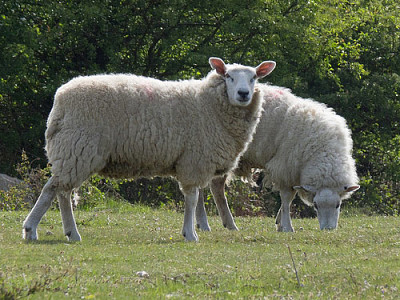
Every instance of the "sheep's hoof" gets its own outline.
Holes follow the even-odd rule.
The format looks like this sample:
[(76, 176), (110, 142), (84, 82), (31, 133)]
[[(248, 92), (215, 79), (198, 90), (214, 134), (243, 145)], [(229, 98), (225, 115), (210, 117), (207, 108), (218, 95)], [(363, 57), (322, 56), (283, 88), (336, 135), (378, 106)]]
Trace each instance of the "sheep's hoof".
[(209, 225), (207, 224), (202, 224), (198, 223), (197, 226), (198, 229), (202, 231), (211, 231), (211, 229)]
[(198, 242), (199, 240), (196, 232), (190, 233), (192, 234), (187, 234), (186, 232), (182, 232), (182, 234), (187, 242)]
[(228, 224), (230, 225), (224, 224), (222, 225), (229, 230), (234, 231), (239, 231), (238, 227), (234, 224)]
[(23, 239), (27, 240), (27, 241), (31, 240), (29, 241), (37, 240), (38, 238), (37, 232), (36, 230), (32, 230), (32, 228), (23, 228), (23, 233), (22, 235)]
[(294, 232), (294, 231), (293, 227), (285, 227), (279, 224), (276, 224), (276, 228), (278, 232)]
[(69, 242), (79, 242), (81, 241), (81, 237), (79, 233), (77, 232), (72, 232), (70, 231), (65, 234), (67, 237)]

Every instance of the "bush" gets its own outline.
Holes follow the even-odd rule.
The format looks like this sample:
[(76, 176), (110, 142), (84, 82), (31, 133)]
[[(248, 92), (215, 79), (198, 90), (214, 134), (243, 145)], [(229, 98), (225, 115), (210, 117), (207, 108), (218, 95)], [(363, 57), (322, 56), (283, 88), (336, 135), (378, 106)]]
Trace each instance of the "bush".
[[(28, 157), (23, 150), (21, 161), (16, 167), (17, 172), (23, 181), (19, 184), (11, 188), (7, 191), (0, 191), (0, 210), (5, 211), (24, 209), (31, 209), (37, 201), (43, 187), (50, 177), (50, 165), (42, 169), (39, 167), (32, 167), (34, 161), (29, 161)], [(73, 200), (78, 200), (77, 203), (72, 203), (80, 209), (87, 210), (102, 204), (102, 202), (106, 202), (110, 198), (122, 201), (123, 197), (119, 193), (120, 185), (125, 181), (106, 179), (96, 175), (94, 175), (84, 182), (78, 191), (76, 191)], [(51, 209), (58, 209), (58, 202), (56, 197), (52, 204)]]
[[(280, 207), (280, 199), (279, 192), (275, 191), (272, 189), (261, 185), (263, 173), (261, 172), (257, 172), (253, 174), (256, 184), (244, 181), (240, 178), (236, 177), (232, 179), (226, 189), (226, 195), (229, 206), (234, 216), (261, 216), (275, 217)], [(297, 197), (292, 203), (291, 216), (300, 218), (309, 217), (315, 217), (316, 214), (313, 208), (305, 204)], [(206, 211), (210, 214), (217, 214), (217, 209), (214, 203), (212, 195), (209, 189), (205, 190), (204, 200)]]
[[(164, 207), (180, 211), (184, 211), (184, 198), (177, 181), (171, 178), (156, 177), (152, 179), (142, 178), (135, 180), (120, 180), (105, 178), (98, 175), (93, 175), (83, 183), (79, 189), (73, 192), (72, 198), (73, 204), (77, 209), (88, 210), (103, 206), (110, 201), (119, 202), (126, 201), (132, 204), (136, 203), (156, 207)], [(245, 182), (239, 178), (234, 177), (226, 188), (226, 193), (229, 206), (235, 216), (275, 216), (280, 206), (279, 194), (271, 189), (261, 187)], [(0, 191), (0, 210), (6, 211), (24, 209), (31, 209), (36, 202), (44, 185), (50, 177), (50, 167), (42, 168), (32, 167), (32, 163), (24, 151), (21, 157), (21, 163), (16, 166), (19, 175), (24, 181), (20, 184), (13, 187), (8, 191)], [(297, 199), (293, 203), (292, 217), (311, 217), (315, 216), (313, 209), (308, 207), (301, 201)], [(210, 189), (204, 189), (205, 205), (208, 214), (218, 214)], [(54, 198), (51, 208), (58, 209), (58, 200)]]
[[(231, 62), (253, 64), (264, 59), (274, 59), (279, 67), (267, 79), (274, 84), (288, 87), (300, 96), (311, 97), (332, 107), (347, 120), (353, 132), (355, 156), (362, 187), (346, 204), (356, 206), (371, 206), (386, 214), (397, 214), (399, 209), (399, 183), (400, 165), (399, 161), (400, 111), (400, 56), (398, 52), (400, 41), (398, 0), (345, 1), (200, 1), (125, 1), (123, 6), (119, 1), (19, 1), (4, 1), (0, 7), (0, 46), (0, 170), (10, 174), (15, 172), (14, 166), (19, 160), (21, 149), (25, 149), (34, 160), (33, 167), (45, 164), (44, 135), (46, 120), (52, 105), (54, 92), (61, 84), (78, 75), (116, 72), (127, 72), (164, 79), (178, 79), (204, 76), (209, 71), (208, 56), (220, 56)], [(123, 184), (121, 192), (132, 202), (180, 206), (183, 199), (174, 180), (157, 178), (152, 181), (142, 180)], [(245, 198), (253, 199), (243, 207), (232, 202), (238, 214), (258, 205), (256, 196), (251, 195), (251, 187), (245, 187)], [(16, 195), (7, 205), (18, 208), (19, 204)], [(97, 181), (101, 190), (109, 185)]]
[(141, 178), (124, 182), (120, 187), (122, 196), (131, 203), (138, 203), (151, 206), (164, 206), (180, 210), (184, 208), (184, 197), (180, 190), (179, 185), (176, 180), (169, 178), (154, 177), (153, 179)]
[(119, 180), (104, 178), (98, 175), (93, 175), (87, 180), (83, 183), (79, 189), (74, 191), (72, 197), (74, 207), (75, 206), (79, 209), (85, 210), (89, 210), (95, 207), (100, 206), (105, 203), (107, 203), (110, 199), (120, 201), (124, 201), (123, 197), (120, 193), (120, 187), (124, 180)]
[(24, 208), (32, 208), (40, 194), (43, 186), (48, 180), (50, 171), (49, 167), (42, 169), (39, 167), (32, 167), (32, 162), (30, 162), (24, 150), (21, 156), (21, 163), (17, 164), (16, 170), (23, 181), (19, 184), (10, 188), (8, 191), (0, 191), (0, 210), (6, 211), (7, 210), (16, 210)]

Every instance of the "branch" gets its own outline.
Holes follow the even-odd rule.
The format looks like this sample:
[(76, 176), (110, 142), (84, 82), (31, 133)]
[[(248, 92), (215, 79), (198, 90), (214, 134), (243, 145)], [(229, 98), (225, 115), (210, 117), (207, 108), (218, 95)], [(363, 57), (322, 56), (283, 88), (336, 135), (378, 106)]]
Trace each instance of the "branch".
[(304, 285), (300, 283), (300, 282), (297, 270), (292, 254), (291, 250), (289, 245), (286, 245), (288, 249), (293, 265), (296, 277), (299, 287), (303, 287)]

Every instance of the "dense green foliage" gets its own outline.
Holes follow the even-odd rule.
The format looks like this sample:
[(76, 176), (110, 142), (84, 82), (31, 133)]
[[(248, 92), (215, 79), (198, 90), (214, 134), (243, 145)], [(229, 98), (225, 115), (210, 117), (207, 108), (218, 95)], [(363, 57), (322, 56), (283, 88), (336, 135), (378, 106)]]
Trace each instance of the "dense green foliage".
[[(400, 286), (399, 245), (400, 233), (397, 217), (354, 215), (341, 217), (339, 230), (320, 231), (317, 219), (296, 219), (292, 222), (298, 233), (281, 233), (274, 230), (274, 219), (263, 217), (238, 217), (236, 221), (241, 231), (235, 232), (224, 229), (217, 215), (210, 218), (211, 232), (199, 232), (200, 243), (185, 243), (181, 234), (183, 214), (171, 210), (150, 208), (146, 206), (102, 202), (100, 207), (93, 208), (90, 212), (78, 211), (75, 216), (83, 239), (81, 243), (67, 243), (62, 231), (60, 214), (56, 211), (49, 211), (38, 227), (40, 241), (27, 243), (21, 239), (21, 223), (27, 212), (0, 212), (0, 299), (200, 299), (398, 299)], [(146, 271), (148, 276), (138, 276), (139, 271)]]
[(77, 75), (111, 72), (130, 72), (165, 79), (173, 79), (204, 76), (209, 70), (208, 56), (219, 56), (227, 61), (254, 65), (266, 59), (275, 60), (278, 68), (267, 78), (271, 83), (291, 88), (296, 94), (326, 103), (347, 119), (353, 131), (355, 156), (362, 187), (351, 200), (354, 205), (369, 205), (383, 213), (395, 213), (399, 212), (400, 142), (400, 54), (400, 8), (397, 0), (311, 1), (256, 0), (212, 1), (175, 0), (167, 1), (87, 0), (83, 1), (5, 0), (0, 7), (0, 172), (16, 175), (15, 167), (24, 149), (32, 160), (44, 167), (46, 163), (43, 149), (46, 120), (52, 105), (52, 98), (58, 86)]

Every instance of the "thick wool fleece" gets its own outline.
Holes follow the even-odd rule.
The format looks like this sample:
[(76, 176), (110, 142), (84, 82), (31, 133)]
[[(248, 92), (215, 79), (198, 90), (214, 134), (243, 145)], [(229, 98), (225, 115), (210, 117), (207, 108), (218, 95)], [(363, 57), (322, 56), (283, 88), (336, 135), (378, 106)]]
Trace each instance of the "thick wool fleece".
[(308, 99), (297, 97), (291, 93), (288, 89), (259, 83), (258, 87), (263, 93), (265, 102), (263, 115), (246, 153), (242, 156), (237, 174), (244, 176), (249, 174), (250, 168), (260, 168), (266, 171), (265, 183), (272, 184), (279, 190), (301, 185), (312, 186), (317, 189), (324, 187), (337, 188), (357, 184), (358, 178), (356, 173), (355, 162), (351, 155), (352, 149), (351, 133), (346, 124), (345, 119), (336, 114), (333, 110), (318, 102)]
[(174, 176), (180, 183), (182, 188), (193, 186), (203, 187), (216, 175), (222, 175), (236, 167), (239, 155), (245, 151), (261, 115), (263, 98), (259, 91), (255, 91), (252, 102), (248, 107), (240, 107), (229, 105), (224, 78), (212, 71), (204, 80), (170, 81), (162, 81), (150, 78), (132, 75), (101, 75), (75, 78), (57, 90), (53, 107), (48, 119), (46, 134), (46, 150), (49, 161), (52, 165), (52, 173), (59, 186), (69, 189), (79, 187), (84, 180), (94, 173), (120, 178), (128, 178), (157, 176)]

